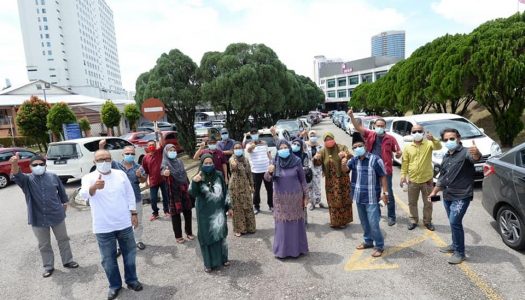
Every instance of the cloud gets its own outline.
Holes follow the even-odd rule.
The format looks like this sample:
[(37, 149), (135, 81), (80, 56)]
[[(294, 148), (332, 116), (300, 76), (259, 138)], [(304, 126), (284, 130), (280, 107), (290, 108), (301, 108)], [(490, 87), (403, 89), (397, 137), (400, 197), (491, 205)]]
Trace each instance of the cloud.
[[(438, 14), (446, 18), (454, 21), (460, 24), (469, 25), (478, 25), (492, 19), (510, 16), (518, 11), (518, 0), (442, 0), (431, 4), (432, 9)], [(520, 5), (520, 11), (524, 5)]]

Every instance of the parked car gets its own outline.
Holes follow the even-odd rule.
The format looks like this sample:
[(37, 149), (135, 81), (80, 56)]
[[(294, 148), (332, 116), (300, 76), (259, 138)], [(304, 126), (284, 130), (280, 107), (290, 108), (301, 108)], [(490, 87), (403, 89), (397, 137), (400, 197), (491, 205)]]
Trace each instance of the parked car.
[(211, 134), (215, 136), (217, 140), (220, 140), (221, 138), (219, 129), (212, 127), (199, 127), (195, 129), (196, 139), (196, 147), (198, 147), (202, 143), (204, 139), (208, 138)]
[(283, 120), (278, 120), (275, 126), (279, 132), (280, 131), (285, 130), (289, 132), (289, 134), (293, 137), (298, 136), (298, 135), (304, 128), (300, 120), (296, 119), (281, 119)]
[[(175, 131), (160, 131), (163, 136), (166, 145), (167, 144), (172, 144), (176, 147), (176, 151), (180, 153), (184, 151), (181, 145), (179, 144), (178, 139), (178, 133)], [(146, 147), (149, 140), (157, 140), (157, 138), (156, 133), (152, 132), (153, 133), (148, 133), (135, 143), (134, 144), (138, 147)]]
[(314, 124), (316, 124), (320, 123), (321, 119), (322, 119), (321, 112), (317, 111), (311, 111), (310, 110), (309, 115), (313, 116), (314, 122)]
[(373, 130), (374, 128), (374, 124), (377, 119), (380, 118), (384, 119), (386, 122), (385, 128), (385, 132), (390, 132), (392, 125), (393, 120), (397, 117), (387, 117), (373, 116), (369, 123), (368, 124), (368, 129)]
[(212, 121), (199, 121), (194, 123), (194, 128), (211, 127), (213, 127), (213, 125)]
[[(166, 122), (159, 121), (158, 123), (157, 121), (157, 127), (161, 130), (176, 130), (176, 126), (173, 124)], [(140, 128), (146, 129), (147, 128), (149, 129), (145, 131), (154, 131), (154, 123), (149, 121), (145, 121), (140, 124), (139, 128), (137, 128), (137, 132), (138, 131), (142, 130)]]
[(218, 128), (221, 129), (225, 126), (226, 121), (224, 120), (213, 120), (212, 123), (212, 127)]
[(306, 117), (302, 117), (298, 119), (302, 122), (303, 128), (305, 128), (309, 133), (310, 129), (311, 131), (312, 125), (310, 122), (310, 118), (308, 116)]
[(14, 147), (12, 148), (0, 148), (0, 188), (6, 187), (10, 182), (11, 167), (10, 158), (18, 152), (20, 157), (19, 164), (20, 168), (23, 173), (31, 173), (30, 165), (30, 161), (33, 156), (37, 155), (36, 153), (27, 149), (23, 148)]
[[(485, 134), (482, 130), (465, 118), (459, 115), (442, 113), (435, 113), (431, 114), (426, 114), (398, 117), (393, 120), (390, 134), (395, 137), (401, 149), (403, 149), (405, 144), (413, 141), (412, 136), (410, 135), (412, 127), (416, 124), (422, 125), (426, 131), (430, 131), (434, 137), (440, 139), (441, 131), (446, 128), (454, 128), (458, 130), (461, 136), (462, 143), (466, 147), (470, 147), (475, 139), (476, 146), (482, 154), (481, 160), (475, 165), (476, 169), (475, 180), (479, 181), (483, 180), (483, 165), (489, 157), (501, 154), (501, 148), (496, 142)], [(434, 179), (438, 176), (443, 156), (447, 149), (443, 146), (441, 150), (434, 151), (432, 159), (434, 172)], [(393, 158), (395, 162), (401, 164), (401, 159)]]
[(524, 195), (525, 189), (525, 143), (513, 148), (504, 154), (500, 156), (489, 158), (484, 167), (484, 176), (482, 190), (482, 204), (485, 209), (497, 222), (499, 234), (506, 245), (514, 249), (521, 250), (525, 249), (525, 199)]
[[(270, 130), (266, 128), (264, 129), (259, 130), (259, 140), (265, 141), (268, 145), (270, 153), (271, 151), (272, 158), (275, 158), (277, 151), (276, 145), (272, 134)], [(284, 139), (288, 141), (292, 140), (292, 135), (286, 130), (279, 130), (277, 131), (278, 139)], [(245, 144), (251, 141), (251, 139), (249, 135), (248, 135), (243, 138), (243, 145), (247, 145)], [(246, 157), (249, 157), (249, 153), (246, 152)]]
[[(132, 144), (126, 140), (119, 137), (91, 137), (87, 138), (83, 138), (51, 143), (48, 145), (47, 158), (47, 171), (57, 174), (65, 184), (70, 178), (75, 180), (80, 179), (85, 175), (95, 170), (94, 159), (94, 152), (98, 150), (100, 140), (106, 139), (106, 149), (110, 152), (112, 159), (118, 161), (122, 160), (122, 156), (123, 148)], [(136, 158), (138, 163), (141, 163), (145, 153), (143, 147), (136, 147)]]
[(333, 116), (333, 120), (334, 124), (338, 127), (341, 127), (341, 117), (347, 114), (343, 111), (337, 111)]
[(149, 131), (140, 131), (136, 132), (130, 132), (119, 137), (128, 141), (133, 144), (137, 145), (139, 141), (143, 139), (145, 135), (146, 135), (151, 132)]

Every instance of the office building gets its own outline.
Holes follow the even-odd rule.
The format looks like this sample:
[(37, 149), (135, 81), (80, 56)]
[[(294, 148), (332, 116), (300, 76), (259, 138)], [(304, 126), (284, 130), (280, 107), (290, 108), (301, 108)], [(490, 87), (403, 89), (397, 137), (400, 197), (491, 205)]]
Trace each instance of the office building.
[(376, 35), (371, 38), (371, 56), (383, 56), (396, 57), (401, 59), (405, 59), (405, 31), (387, 31)]
[(75, 93), (100, 98), (124, 99), (128, 96), (122, 86), (115, 33), (113, 14), (105, 0), (18, 0), (18, 5), (29, 81), (42, 80)]

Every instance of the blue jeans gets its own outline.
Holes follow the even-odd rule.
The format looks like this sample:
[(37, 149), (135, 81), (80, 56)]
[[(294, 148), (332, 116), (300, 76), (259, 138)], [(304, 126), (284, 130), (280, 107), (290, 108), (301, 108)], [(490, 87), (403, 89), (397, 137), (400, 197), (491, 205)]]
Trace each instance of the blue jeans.
[(96, 236), (102, 260), (102, 264), (109, 282), (111, 289), (117, 289), (122, 286), (122, 282), (117, 260), (117, 240), (120, 250), (121, 248), (124, 264), (125, 280), (126, 284), (133, 284), (137, 282), (136, 265), (135, 261), (136, 255), (136, 245), (132, 226), (124, 229), (107, 233), (97, 233)]
[(159, 186), (154, 187), (150, 187), (150, 193), (151, 205), (153, 212), (154, 216), (159, 214), (159, 209), (157, 204), (158, 202), (158, 193), (160, 187), (163, 203), (163, 209), (164, 213), (170, 212), (169, 211), (169, 207), (168, 194), (167, 190), (166, 183), (162, 182)]
[(454, 249), (454, 253), (460, 255), (464, 257), (465, 253), (464, 232), (462, 222), (463, 218), (472, 199), (471, 197), (457, 200), (444, 199), (443, 203), (448, 217), (451, 228), (452, 238), (452, 248)]
[[(388, 192), (388, 196), (387, 213), (388, 220), (396, 221), (395, 201), (392, 184), (392, 179), (393, 175), (387, 175)], [(382, 214), (381, 211), (381, 206), (380, 209), (380, 215)]]
[(375, 248), (379, 250), (384, 250), (384, 241), (379, 225), (380, 217), (380, 213), (379, 204), (365, 204), (357, 203), (356, 205), (360, 221), (364, 232), (363, 236), (365, 245), (374, 245), (375, 241)]

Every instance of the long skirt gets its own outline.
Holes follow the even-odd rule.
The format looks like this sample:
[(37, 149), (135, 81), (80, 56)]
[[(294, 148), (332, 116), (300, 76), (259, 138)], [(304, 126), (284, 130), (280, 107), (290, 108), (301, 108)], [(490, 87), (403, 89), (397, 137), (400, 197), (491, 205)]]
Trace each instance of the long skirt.
[(352, 205), (352, 201), (350, 198), (350, 182), (348, 176), (337, 177), (334, 166), (330, 166), (327, 174), (325, 178), (325, 187), (327, 200), (329, 208), (330, 220), (330, 226), (335, 227), (339, 227), (344, 226), (353, 221)]
[(297, 257), (303, 254), (308, 254), (308, 245), (306, 233), (306, 228), (304, 219), (298, 219), (300, 220), (288, 221), (275, 221), (275, 231), (273, 247), (274, 255), (279, 258), (292, 257)]
[(226, 239), (222, 239), (210, 245), (200, 245), (202, 255), (204, 262), (205, 267), (210, 269), (212, 268), (216, 268), (221, 266), (228, 261), (228, 248), (227, 244)]

